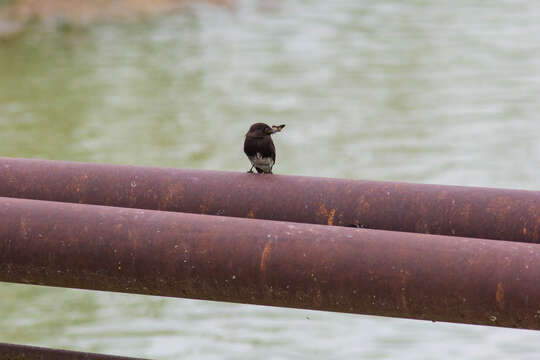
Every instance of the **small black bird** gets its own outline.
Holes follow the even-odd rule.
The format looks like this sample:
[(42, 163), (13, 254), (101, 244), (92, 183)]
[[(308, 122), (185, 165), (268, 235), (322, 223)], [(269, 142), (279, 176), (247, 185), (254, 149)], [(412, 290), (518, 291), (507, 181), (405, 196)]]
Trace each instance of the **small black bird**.
[(274, 143), (271, 138), (271, 135), (282, 130), (286, 125), (274, 126), (271, 127), (263, 123), (254, 123), (250, 128), (245, 137), (244, 150), (252, 165), (248, 173), (253, 173), (253, 168), (254, 166), (258, 173), (272, 173), (272, 168), (275, 163), (276, 156)]

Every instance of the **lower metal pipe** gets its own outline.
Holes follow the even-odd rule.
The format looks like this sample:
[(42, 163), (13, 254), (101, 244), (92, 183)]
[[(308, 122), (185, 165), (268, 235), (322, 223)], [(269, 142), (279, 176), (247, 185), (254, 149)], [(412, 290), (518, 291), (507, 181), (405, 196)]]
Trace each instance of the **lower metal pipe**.
[(144, 360), (139, 358), (125, 357), (82, 352), (78, 352), (66, 350), (61, 350), (38, 347), (12, 344), (0, 343), (0, 359), (3, 360)]
[(125, 166), (40, 160), (0, 158), (0, 196), (101, 205), (160, 210), (319, 224), (347, 226), (352, 225), (374, 229), (468, 237), (524, 242), (540, 242), (540, 191), (531, 191), (370, 181), (275, 175), (258, 175), (235, 172), (191, 170), (136, 166)]
[(73, 204), (6, 198), (0, 198), (0, 281), (255, 304), (463, 323), (534, 329), (540, 329), (540, 245), (487, 240), (281, 222)]

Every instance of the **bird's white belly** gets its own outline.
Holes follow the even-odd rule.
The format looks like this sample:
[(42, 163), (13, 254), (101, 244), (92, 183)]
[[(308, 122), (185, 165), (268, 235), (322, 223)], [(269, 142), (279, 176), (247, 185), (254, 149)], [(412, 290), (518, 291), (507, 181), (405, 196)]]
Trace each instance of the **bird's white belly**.
[(271, 170), (274, 164), (273, 158), (269, 157), (262, 157), (260, 153), (257, 153), (257, 156), (253, 156), (249, 158), (252, 164), (253, 165), (258, 168), (262, 169), (263, 171), (267, 172)]

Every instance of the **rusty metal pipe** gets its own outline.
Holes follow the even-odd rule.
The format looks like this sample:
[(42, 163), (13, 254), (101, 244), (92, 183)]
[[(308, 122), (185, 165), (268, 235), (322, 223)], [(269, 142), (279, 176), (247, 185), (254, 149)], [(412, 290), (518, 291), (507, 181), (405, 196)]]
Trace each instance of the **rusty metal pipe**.
[(21, 345), (2, 343), (0, 343), (0, 359), (3, 360), (78, 360), (144, 360), (139, 358), (116, 356), (91, 353), (71, 351), (67, 350), (52, 349), (40, 347)]
[(254, 304), (497, 326), (540, 329), (540, 245), (522, 243), (339, 227), (134, 209), (84, 205), (8, 198), (0, 198), (0, 281)]
[(0, 158), (0, 196), (78, 203), (263, 219), (343, 226), (354, 224), (376, 229), (540, 243), (540, 191), (531, 191), (367, 181), (275, 175), (256, 175), (234, 172), (189, 170), (138, 166), (124, 166), (24, 159)]

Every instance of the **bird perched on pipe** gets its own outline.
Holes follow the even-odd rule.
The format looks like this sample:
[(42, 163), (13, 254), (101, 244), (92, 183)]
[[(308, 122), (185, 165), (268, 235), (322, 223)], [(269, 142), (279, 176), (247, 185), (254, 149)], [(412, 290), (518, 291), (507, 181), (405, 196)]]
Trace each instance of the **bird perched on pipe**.
[(244, 147), (244, 151), (252, 165), (248, 173), (253, 173), (253, 168), (255, 168), (258, 173), (267, 173), (272, 174), (272, 169), (275, 163), (276, 156), (274, 144), (272, 140), (271, 135), (282, 130), (286, 125), (273, 126), (271, 127), (264, 123), (254, 123), (249, 129), (245, 136)]

